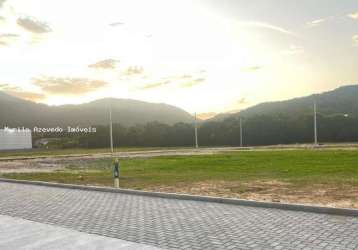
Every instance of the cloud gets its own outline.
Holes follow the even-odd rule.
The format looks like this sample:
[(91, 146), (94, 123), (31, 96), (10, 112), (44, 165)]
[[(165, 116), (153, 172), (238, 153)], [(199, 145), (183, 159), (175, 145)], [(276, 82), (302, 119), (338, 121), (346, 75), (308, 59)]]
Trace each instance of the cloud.
[(243, 97), (235, 102), (237, 103), (235, 104), (240, 105), (246, 105), (248, 102), (246, 98), (244, 97)]
[(31, 101), (33, 101), (37, 102), (45, 99), (46, 97), (44, 94), (33, 92), (26, 91), (18, 87), (12, 86), (8, 84), (0, 84), (0, 90), (4, 91), (6, 93), (19, 98)]
[(3, 33), (1, 34), (0, 35), (0, 39), (3, 38), (16, 38), (20, 36), (18, 34), (10, 33)]
[(112, 69), (116, 68), (116, 64), (120, 61), (119, 60), (111, 59), (106, 59), (95, 63), (88, 66), (89, 68), (100, 69)]
[(33, 78), (32, 80), (33, 84), (41, 88), (43, 92), (48, 94), (59, 95), (78, 95), (86, 93), (92, 92), (103, 87), (107, 85), (107, 82), (101, 80), (97, 80), (85, 78), (80, 78), (58, 77), (42, 77), (40, 78)]
[(201, 120), (206, 120), (214, 117), (219, 114), (215, 112), (209, 112), (207, 113), (201, 113), (197, 114), (197, 117)]
[(321, 19), (319, 19), (311, 21), (306, 23), (307, 25), (312, 27), (317, 26), (325, 22), (326, 22), (327, 19), (325, 18)]
[(143, 90), (154, 89), (152, 88), (157, 88), (168, 85), (175, 85), (181, 88), (189, 88), (205, 82), (206, 78), (195, 78), (195, 76), (187, 75), (180, 75), (182, 76), (177, 76), (167, 77), (160, 80), (156, 82), (147, 84), (139, 88), (139, 89)]
[(358, 46), (358, 33), (356, 36), (355, 34), (352, 38), (353, 42), (353, 46)]
[[(316, 27), (320, 25), (321, 25), (326, 22), (334, 19), (338, 17), (343, 17), (339, 15), (335, 15), (337, 16), (331, 16), (324, 18), (314, 20), (306, 23), (307, 26), (312, 27)], [(346, 16), (353, 19), (358, 20), (358, 12), (355, 12), (351, 13), (346, 15)]]
[(253, 21), (248, 21), (244, 22), (239, 22), (239, 25), (244, 27), (248, 27), (259, 28), (267, 29), (279, 32), (285, 34), (293, 36), (297, 36), (295, 33), (281, 27), (273, 25), (268, 23)]
[(21, 17), (17, 19), (17, 24), (24, 29), (32, 33), (38, 34), (42, 34), (52, 32), (52, 30), (50, 26), (47, 23), (39, 21), (32, 17)]
[(141, 87), (140, 88), (140, 89), (145, 90), (161, 87), (167, 85), (171, 83), (171, 81), (169, 80), (164, 80), (157, 82), (148, 84)]
[(324, 18), (318, 19), (311, 21), (310, 21), (305, 24), (310, 27), (316, 27), (323, 24), (328, 21), (330, 21), (340, 16), (328, 16), (330, 17), (326, 17)]
[(249, 104), (249, 102), (246, 97), (243, 97), (239, 99), (234, 102), (228, 107), (229, 113), (234, 113), (239, 112)]
[(262, 69), (263, 67), (264, 66), (256, 65), (252, 65), (254, 66), (245, 67), (240, 70), (243, 72), (254, 72)]
[(5, 47), (10, 45), (10, 43), (14, 41), (15, 38), (16, 40), (19, 36), (18, 34), (10, 33), (3, 33), (1, 34), (0, 35), (0, 46), (1, 46)]
[(205, 82), (206, 79), (204, 78), (197, 78), (195, 79), (189, 80), (180, 84), (179, 86), (183, 88), (189, 88), (200, 84), (204, 82)]
[(192, 79), (193, 76), (188, 74), (182, 74), (184, 75), (174, 76), (170, 76), (165, 79), (176, 80), (183, 80)]
[(304, 53), (304, 47), (296, 45), (290, 45), (289, 49), (282, 51), (283, 54), (288, 55), (293, 55), (300, 54)]
[(198, 72), (194, 72), (191, 74), (184, 74), (182, 75), (169, 77), (170, 80), (179, 87), (182, 88), (188, 88), (193, 87), (202, 83), (206, 81), (206, 78), (204, 74), (207, 72), (205, 71), (200, 71)]
[(144, 73), (144, 68), (141, 66), (131, 66), (127, 68), (123, 71), (122, 72), (123, 75), (127, 76), (131, 76), (140, 75)]
[(115, 22), (110, 24), (109, 25), (109, 26), (114, 27), (126, 24), (123, 22)]
[(32, 92), (24, 91), (4, 91), (11, 95), (19, 98), (35, 102), (39, 102), (46, 99), (46, 96), (44, 94)]
[(12, 86), (8, 84), (0, 84), (0, 90), (5, 91), (9, 90), (20, 89), (18, 87)]
[(0, 0), (0, 9), (1, 9), (6, 1), (7, 0)]
[(347, 15), (349, 17), (353, 19), (358, 20), (358, 12), (353, 12), (355, 13), (351, 13)]

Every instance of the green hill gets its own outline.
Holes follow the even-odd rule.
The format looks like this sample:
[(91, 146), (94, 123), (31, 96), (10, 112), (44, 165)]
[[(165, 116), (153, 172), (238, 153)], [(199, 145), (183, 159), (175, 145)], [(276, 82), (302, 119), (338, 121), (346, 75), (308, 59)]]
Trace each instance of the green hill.
[(325, 92), (320, 94), (316, 94), (304, 97), (297, 98), (284, 101), (262, 103), (246, 109), (240, 112), (232, 114), (219, 114), (211, 120), (223, 120), (227, 118), (240, 116), (249, 117), (260, 115), (281, 116), (290, 117), (304, 115), (311, 115), (313, 111), (313, 105), (316, 101), (319, 114), (325, 116), (331, 116), (347, 114), (350, 116), (358, 117), (358, 85), (350, 85), (346, 86), (340, 87), (332, 91)]
[(43, 104), (39, 104), (17, 98), (4, 93), (0, 92), (0, 126), (7, 125), (11, 127), (23, 126), (28, 127), (38, 126), (43, 127), (57, 127), (76, 126), (103, 125), (108, 124), (109, 116), (108, 108), (110, 102), (111, 104), (114, 123), (120, 123), (125, 126), (131, 126), (137, 124), (143, 124), (154, 121), (167, 124), (173, 124), (179, 122), (192, 122), (193, 119), (191, 115), (183, 110), (173, 106), (165, 104), (158, 104), (126, 99), (103, 99), (83, 104), (77, 105), (50, 106)]

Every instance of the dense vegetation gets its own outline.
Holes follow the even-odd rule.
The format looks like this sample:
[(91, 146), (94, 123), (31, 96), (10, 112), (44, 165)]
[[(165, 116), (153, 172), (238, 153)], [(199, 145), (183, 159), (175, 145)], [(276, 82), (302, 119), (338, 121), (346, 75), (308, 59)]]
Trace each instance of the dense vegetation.
[[(313, 141), (313, 116), (311, 115), (292, 117), (261, 115), (243, 118), (243, 141), (245, 146), (282, 144), (305, 143), (309, 143)], [(118, 124), (114, 124), (113, 129), (114, 147), (140, 146), (151, 147), (186, 146), (190, 146), (194, 145), (194, 124), (178, 123), (174, 125), (169, 125), (156, 122), (152, 122), (144, 125), (138, 125), (130, 127), (125, 127)], [(199, 125), (198, 132), (199, 144), (202, 146), (240, 146), (240, 126), (239, 117), (230, 117), (220, 121), (212, 121), (203, 123)], [(328, 116), (318, 115), (318, 133), (320, 142), (353, 142), (358, 141), (358, 118), (351, 116), (347, 117), (341, 116)], [(56, 141), (56, 145), (61, 148), (68, 148), (78, 146), (88, 148), (109, 147), (109, 126), (97, 126), (97, 132), (93, 133), (77, 135), (61, 134), (51, 134), (51, 136), (56, 137), (62, 136), (62, 140)], [(49, 135), (43, 135), (45, 138)]]

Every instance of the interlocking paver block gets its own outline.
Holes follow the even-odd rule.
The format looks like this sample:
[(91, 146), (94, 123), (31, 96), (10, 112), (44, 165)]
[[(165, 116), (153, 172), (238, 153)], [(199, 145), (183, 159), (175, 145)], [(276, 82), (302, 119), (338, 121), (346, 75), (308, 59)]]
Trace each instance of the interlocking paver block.
[(206, 202), (168, 199), (145, 196), (51, 187), (0, 182), (0, 214), (27, 219), (38, 222), (57, 225), (89, 233), (150, 245), (168, 249), (313, 249), (358, 249), (358, 218), (274, 209), (241, 206)]

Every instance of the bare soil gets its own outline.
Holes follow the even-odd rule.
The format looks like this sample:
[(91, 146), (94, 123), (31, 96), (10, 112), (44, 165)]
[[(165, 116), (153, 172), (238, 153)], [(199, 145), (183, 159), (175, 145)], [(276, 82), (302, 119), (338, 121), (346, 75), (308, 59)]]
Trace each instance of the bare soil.
[(177, 193), (211, 196), (231, 198), (235, 198), (259, 201), (290, 203), (316, 205), (345, 208), (358, 208), (358, 188), (354, 188), (347, 186), (336, 188), (320, 186), (321, 185), (298, 188), (291, 184), (277, 181), (247, 182), (243, 183), (222, 181), (207, 181), (184, 186), (185, 185), (169, 186), (156, 186), (145, 189), (151, 191)]

